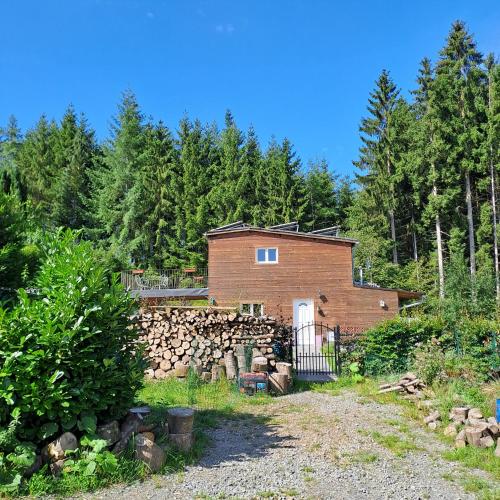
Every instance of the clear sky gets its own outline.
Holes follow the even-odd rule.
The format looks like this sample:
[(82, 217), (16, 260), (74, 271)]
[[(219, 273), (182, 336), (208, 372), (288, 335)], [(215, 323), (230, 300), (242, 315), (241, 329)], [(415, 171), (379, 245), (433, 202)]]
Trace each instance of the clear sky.
[(252, 123), (264, 145), (274, 133), (279, 140), (286, 136), (292, 141), (304, 163), (310, 159), (325, 157), (337, 173), (351, 173), (359, 144), (358, 124), (365, 112), (368, 94), (381, 69), (388, 68), (397, 84), (406, 91), (413, 88), (419, 62), (425, 55), (435, 59), (453, 20), (464, 19), (475, 36), (481, 51), (500, 53), (500, 0), (385, 0), (346, 1), (322, 0), (0, 0), (0, 124), (4, 124), (9, 114), (15, 114), (23, 130), (33, 125), (42, 112), (59, 120), (69, 103), (85, 113), (100, 138), (105, 137), (122, 91), (129, 88), (135, 92), (144, 113), (175, 127), (184, 113), (202, 120), (222, 123), (225, 109), (231, 109), (239, 126), (245, 130)]

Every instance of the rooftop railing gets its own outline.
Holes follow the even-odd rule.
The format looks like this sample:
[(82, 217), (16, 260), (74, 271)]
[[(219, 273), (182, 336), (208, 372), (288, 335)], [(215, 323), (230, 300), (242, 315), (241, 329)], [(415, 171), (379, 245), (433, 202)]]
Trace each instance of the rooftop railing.
[(121, 281), (125, 288), (129, 290), (145, 290), (178, 289), (207, 288), (208, 284), (208, 273), (206, 268), (187, 268), (179, 270), (180, 269), (150, 270), (127, 270), (121, 272)]

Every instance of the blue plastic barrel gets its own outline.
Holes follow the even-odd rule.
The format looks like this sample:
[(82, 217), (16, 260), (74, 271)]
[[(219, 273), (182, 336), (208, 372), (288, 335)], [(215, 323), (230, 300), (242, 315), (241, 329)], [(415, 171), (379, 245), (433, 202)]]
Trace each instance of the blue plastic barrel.
[(496, 399), (496, 419), (499, 424), (500, 422), (500, 399)]

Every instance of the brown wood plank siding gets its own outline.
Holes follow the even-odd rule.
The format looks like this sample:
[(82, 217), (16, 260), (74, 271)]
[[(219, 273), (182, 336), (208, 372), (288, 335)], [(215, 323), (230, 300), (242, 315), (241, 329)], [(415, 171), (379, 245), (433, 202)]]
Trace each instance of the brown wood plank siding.
[[(294, 236), (251, 233), (243, 234), (209, 235), (209, 274), (208, 279), (209, 295), (221, 306), (235, 305), (243, 302), (264, 303), (265, 314), (271, 314), (291, 323), (293, 319), (293, 300), (311, 298), (315, 305), (315, 320), (360, 328), (365, 328), (396, 314), (398, 309), (397, 292), (357, 288), (352, 285), (352, 246), (347, 242), (316, 240)], [(256, 264), (256, 249), (262, 248), (278, 247), (278, 264)], [(387, 308), (380, 308), (379, 300), (385, 300)], [(324, 298), (320, 299), (320, 291)]]

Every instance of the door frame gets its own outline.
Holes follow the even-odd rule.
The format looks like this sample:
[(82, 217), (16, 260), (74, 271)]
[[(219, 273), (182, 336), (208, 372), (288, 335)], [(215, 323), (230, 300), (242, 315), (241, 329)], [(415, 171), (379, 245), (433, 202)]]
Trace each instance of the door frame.
[[(297, 299), (293, 299), (293, 327), (297, 330), (301, 332), (301, 339), (303, 339), (303, 333), (306, 331), (303, 328), (304, 325), (300, 325), (299, 322), (298, 306), (302, 303), (306, 303), (309, 309), (310, 321), (304, 324), (308, 324), (313, 325), (315, 320), (314, 298), (310, 298), (304, 299), (301, 298)], [(312, 340), (311, 345), (313, 345), (315, 341), (314, 336), (314, 328), (312, 334)], [(302, 345), (309, 345), (309, 343), (302, 342)], [(311, 337), (311, 331), (307, 334)]]

